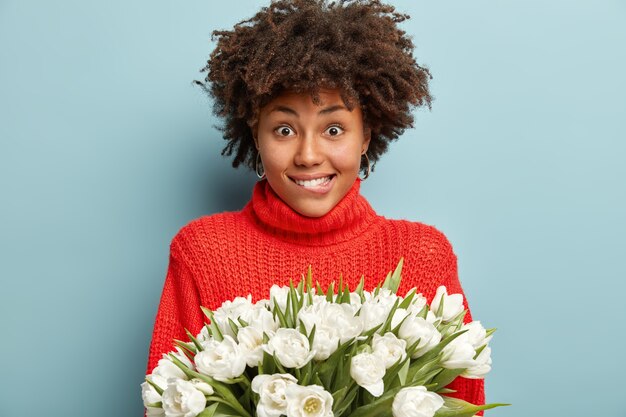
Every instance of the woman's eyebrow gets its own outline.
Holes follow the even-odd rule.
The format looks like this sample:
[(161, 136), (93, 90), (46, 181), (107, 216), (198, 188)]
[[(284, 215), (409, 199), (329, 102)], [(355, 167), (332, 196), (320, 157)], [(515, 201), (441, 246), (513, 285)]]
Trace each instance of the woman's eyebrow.
[[(277, 105), (271, 109), (270, 113), (276, 111), (294, 115), (297, 117), (300, 115), (293, 109), (289, 107), (282, 105)], [(336, 111), (343, 110), (348, 110), (345, 106), (338, 104), (323, 109), (318, 112), (319, 115), (322, 115), (332, 113)]]

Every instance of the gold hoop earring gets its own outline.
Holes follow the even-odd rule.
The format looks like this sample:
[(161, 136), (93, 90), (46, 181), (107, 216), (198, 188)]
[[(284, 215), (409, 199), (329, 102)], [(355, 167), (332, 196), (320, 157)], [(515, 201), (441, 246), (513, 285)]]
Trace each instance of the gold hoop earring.
[[(266, 175), (263, 166), (260, 156), (260, 153), (257, 152), (257, 154), (255, 162), (255, 172), (260, 181), (266, 177)], [(261, 172), (259, 169), (260, 166)]]
[(362, 177), (358, 177), (362, 180), (361, 181), (365, 180), (369, 177), (371, 169), (370, 161), (368, 156), (367, 153), (362, 154), (365, 158), (367, 163), (367, 167), (365, 173), (366, 174)]

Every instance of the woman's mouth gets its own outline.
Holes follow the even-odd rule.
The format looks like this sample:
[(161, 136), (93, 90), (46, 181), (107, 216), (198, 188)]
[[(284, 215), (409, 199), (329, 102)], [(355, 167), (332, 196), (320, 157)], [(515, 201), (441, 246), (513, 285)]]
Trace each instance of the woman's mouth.
[(334, 179), (336, 175), (331, 175), (315, 178), (308, 179), (304, 179), (290, 178), (294, 183), (301, 187), (314, 192), (323, 193), (328, 191), (332, 185)]

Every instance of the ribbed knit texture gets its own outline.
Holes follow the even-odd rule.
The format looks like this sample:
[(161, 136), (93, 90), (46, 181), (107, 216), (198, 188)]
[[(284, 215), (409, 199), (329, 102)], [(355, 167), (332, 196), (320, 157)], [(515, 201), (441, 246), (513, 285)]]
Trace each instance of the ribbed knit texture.
[[(401, 257), (405, 257), (399, 294), (403, 295), (414, 286), (431, 302), (438, 286), (445, 285), (450, 293), (463, 293), (457, 274), (457, 259), (447, 238), (434, 227), (422, 223), (388, 219), (377, 215), (359, 191), (360, 183), (358, 178), (345, 197), (325, 217), (307, 218), (294, 211), (279, 198), (265, 180), (255, 184), (251, 201), (239, 212), (229, 212), (201, 217), (190, 222), (181, 229), (171, 241), (169, 265), (154, 327), (147, 369), (149, 374), (164, 354), (174, 349), (173, 339), (186, 340), (185, 328), (197, 335), (205, 321), (200, 305), (214, 310), (227, 300), (252, 293), (253, 301), (268, 297), (271, 284), (288, 285), (290, 277), (297, 281), (311, 265), (314, 280), (318, 280), (323, 288), (341, 275), (353, 290), (361, 277), (365, 277), (366, 289), (371, 290), (396, 266)], [(483, 380), (471, 380), (458, 377), (450, 387), (458, 391), (452, 395), (476, 404), (484, 404)], [(471, 314), (466, 314), (465, 322), (471, 321)]]

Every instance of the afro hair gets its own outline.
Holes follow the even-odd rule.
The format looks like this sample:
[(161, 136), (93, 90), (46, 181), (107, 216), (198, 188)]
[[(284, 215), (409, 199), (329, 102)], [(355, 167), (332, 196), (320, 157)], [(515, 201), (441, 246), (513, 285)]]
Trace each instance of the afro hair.
[(224, 119), (224, 125), (220, 127), (227, 144), (222, 151), (222, 155), (234, 156), (232, 163), (235, 168), (242, 163), (253, 169), (257, 151), (254, 143), (253, 132), (261, 108), (286, 89), (311, 93), (314, 103), (319, 103), (320, 88), (335, 88), (340, 90), (342, 99), (350, 111), (355, 104), (361, 106), (365, 126), (370, 129), (371, 137), (368, 152), (369, 158), (375, 163), (387, 149), (389, 142), (397, 139), (413, 122), (412, 107), (427, 105), (430, 109), (432, 98), (428, 89), (428, 82), (432, 77), (428, 69), (417, 64), (412, 54), (414, 46), (409, 36), (397, 26), (410, 16), (396, 12), (394, 7), (375, 0), (346, 0), (329, 2), (325, 0), (274, 0), (268, 7), (264, 7), (251, 18), (240, 22), (231, 30), (213, 30), (212, 38), (217, 44), (202, 72), (207, 72), (205, 83), (195, 80), (213, 99), (213, 113)]

